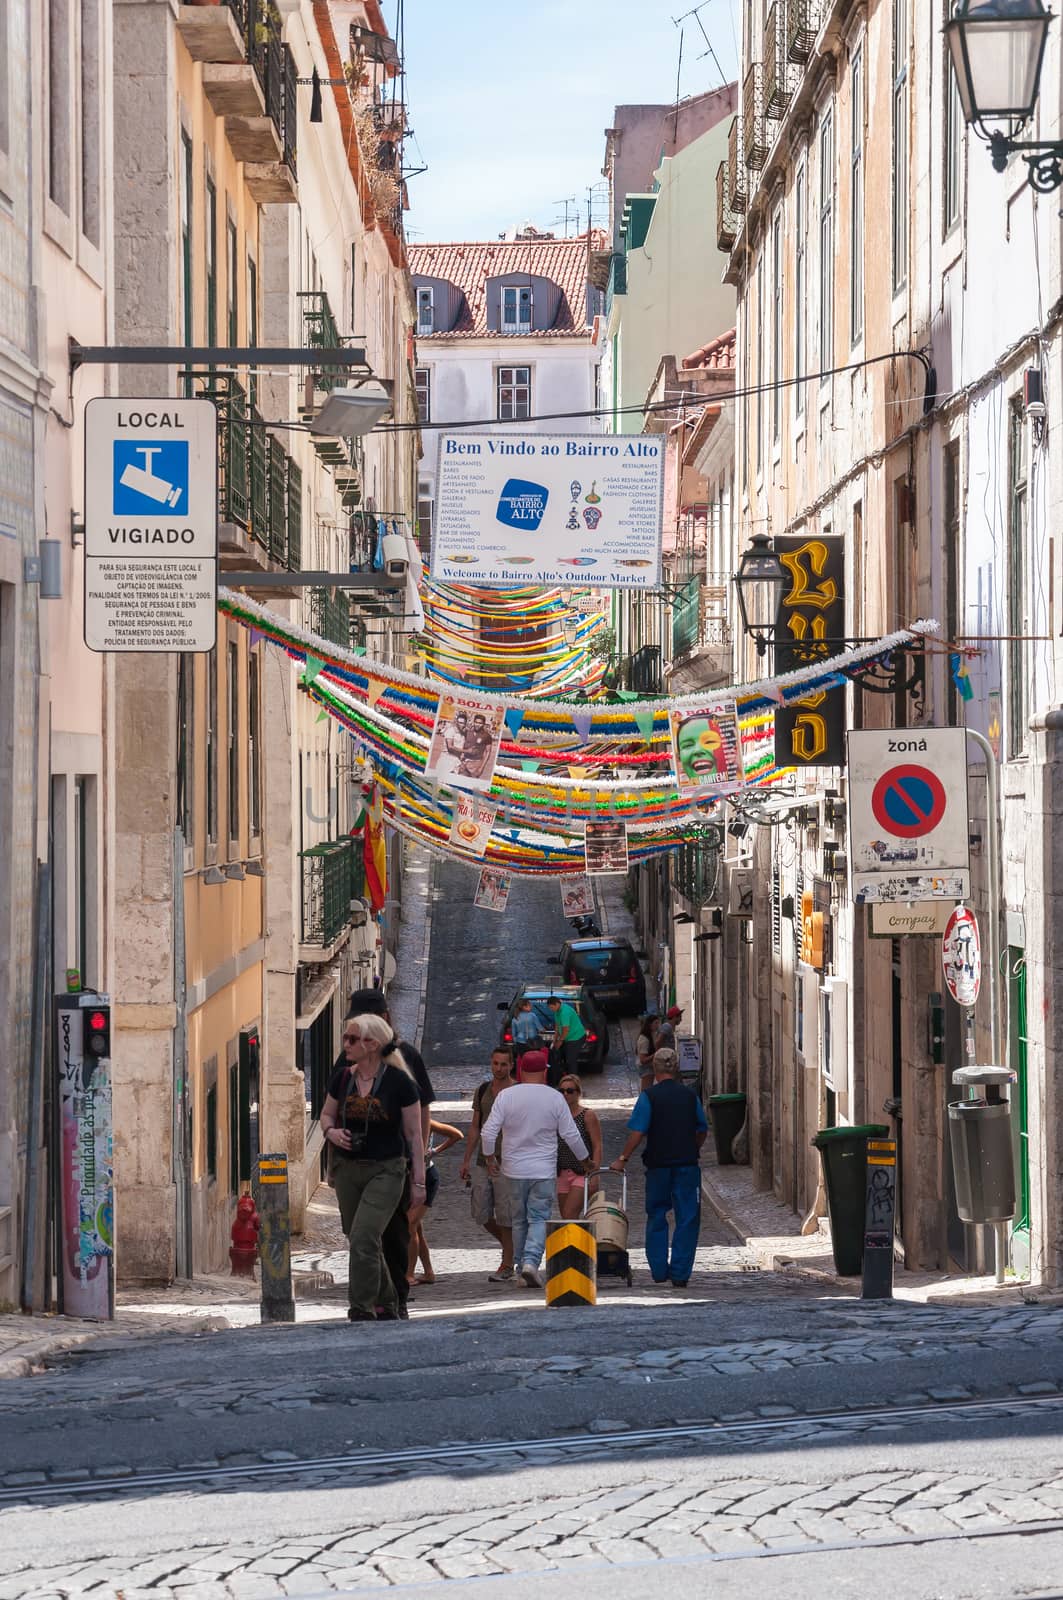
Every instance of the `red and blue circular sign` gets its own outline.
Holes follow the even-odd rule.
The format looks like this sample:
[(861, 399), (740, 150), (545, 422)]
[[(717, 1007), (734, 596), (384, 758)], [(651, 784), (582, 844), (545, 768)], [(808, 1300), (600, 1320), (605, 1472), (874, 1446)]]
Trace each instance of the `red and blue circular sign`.
[(902, 764), (890, 768), (879, 777), (872, 792), (871, 802), (873, 814), (880, 827), (896, 837), (913, 838), (924, 836), (939, 826), (945, 815), (947, 800), (945, 788), (935, 773), (926, 767), (912, 764)]

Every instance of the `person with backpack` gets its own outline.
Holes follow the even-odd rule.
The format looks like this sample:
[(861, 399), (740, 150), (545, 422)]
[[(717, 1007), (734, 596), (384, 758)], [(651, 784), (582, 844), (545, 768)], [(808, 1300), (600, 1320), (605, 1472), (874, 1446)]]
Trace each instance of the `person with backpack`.
[(462, 1181), (471, 1186), (471, 1208), (473, 1220), (497, 1240), (501, 1248), (501, 1260), (497, 1269), (488, 1276), (490, 1282), (507, 1282), (514, 1278), (511, 1210), (508, 1190), (504, 1180), (492, 1176), (488, 1169), (487, 1158), (482, 1145), (482, 1130), (497, 1097), (502, 1091), (515, 1085), (512, 1054), (506, 1046), (499, 1046), (491, 1054), (491, 1078), (478, 1085), (472, 1099), (472, 1121), (468, 1132), (460, 1174)]
[[(627, 1162), (644, 1140), (646, 1226), (645, 1250), (653, 1281), (686, 1288), (694, 1263), (700, 1225), (701, 1178), (699, 1160), (709, 1127), (699, 1096), (680, 1082), (678, 1056), (673, 1049), (658, 1049), (652, 1059), (654, 1084), (639, 1095), (628, 1124), (628, 1138), (620, 1155), (611, 1165), (613, 1171), (624, 1172)], [(669, 1242), (669, 1211), (674, 1215), (674, 1231)]]
[(400, 1053), (390, 1025), (377, 1015), (364, 1014), (348, 1018), (342, 1035), (346, 1063), (333, 1074), (320, 1115), (321, 1128), (334, 1156), (335, 1187), (343, 1229), (349, 1241), (348, 1316), (350, 1321), (398, 1320), (400, 1303), (381, 1247), (383, 1234), (403, 1196), (409, 1151), (411, 1204), (418, 1206), (425, 1198), (425, 1161), (418, 1088)]

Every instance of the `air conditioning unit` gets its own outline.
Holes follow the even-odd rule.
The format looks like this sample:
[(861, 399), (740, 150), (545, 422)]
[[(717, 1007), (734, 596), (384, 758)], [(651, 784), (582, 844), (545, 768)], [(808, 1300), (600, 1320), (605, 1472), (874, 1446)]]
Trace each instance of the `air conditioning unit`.
[(753, 915), (753, 903), (754, 881), (752, 868), (747, 867), (731, 868), (728, 884), (728, 917), (750, 919)]

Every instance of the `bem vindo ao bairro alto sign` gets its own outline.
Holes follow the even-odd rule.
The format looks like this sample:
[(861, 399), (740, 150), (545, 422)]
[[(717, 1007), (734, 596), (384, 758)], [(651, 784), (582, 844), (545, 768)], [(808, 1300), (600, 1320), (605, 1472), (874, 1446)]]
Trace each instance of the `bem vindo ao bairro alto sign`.
[(155, 399), (92, 399), (85, 408), (85, 642), (92, 650), (122, 652), (206, 652), (215, 645), (217, 586), (217, 410), (210, 400), (167, 397)]

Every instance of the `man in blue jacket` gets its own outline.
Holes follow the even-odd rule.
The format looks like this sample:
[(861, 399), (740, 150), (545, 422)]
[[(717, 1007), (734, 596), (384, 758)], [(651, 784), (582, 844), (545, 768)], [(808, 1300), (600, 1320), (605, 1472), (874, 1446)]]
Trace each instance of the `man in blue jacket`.
[[(678, 1056), (673, 1049), (658, 1049), (652, 1058), (654, 1083), (639, 1096), (628, 1124), (629, 1136), (619, 1158), (612, 1163), (613, 1170), (622, 1171), (644, 1138), (646, 1226), (645, 1251), (654, 1283), (670, 1282), (677, 1288), (686, 1287), (693, 1268), (700, 1226), (700, 1152), (707, 1136), (708, 1123), (698, 1095), (680, 1082)], [(674, 1231), (669, 1244), (668, 1211), (674, 1215)]]

